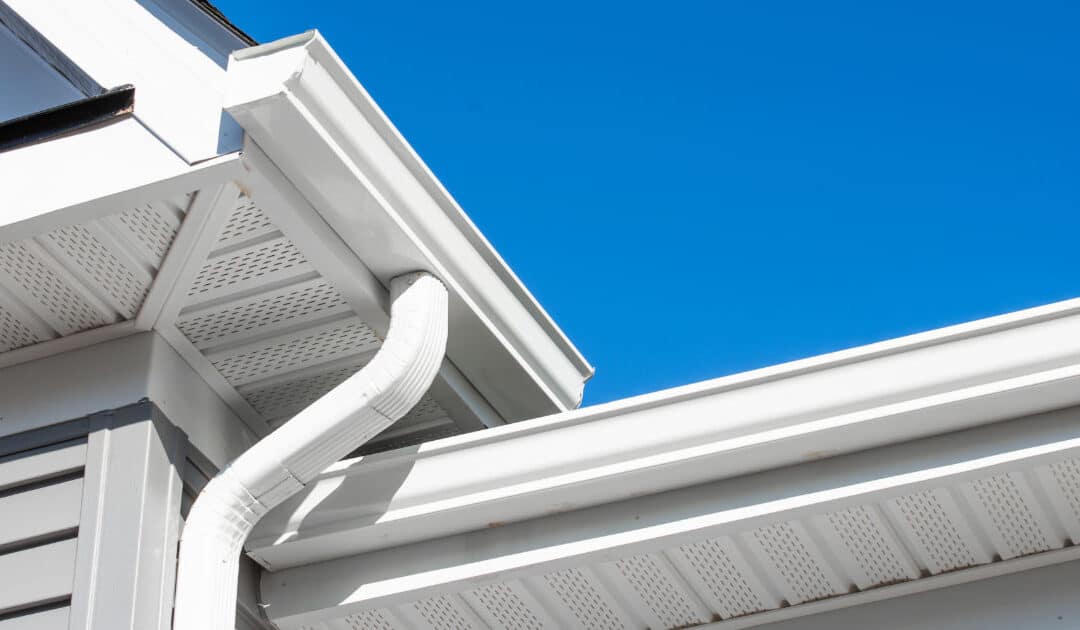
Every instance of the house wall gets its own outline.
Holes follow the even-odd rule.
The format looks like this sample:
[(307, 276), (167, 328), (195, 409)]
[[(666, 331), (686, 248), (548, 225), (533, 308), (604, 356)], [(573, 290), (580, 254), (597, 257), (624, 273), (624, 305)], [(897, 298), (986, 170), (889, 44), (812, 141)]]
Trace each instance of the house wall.
[(0, 630), (32, 628), (66, 628), (69, 619), (80, 511), (84, 489), (88, 441), (85, 434), (86, 422), (0, 440)]
[(1080, 600), (1077, 596), (1077, 587), (1080, 583), (1080, 560), (927, 592), (757, 627), (763, 630), (833, 630), (837, 628), (873, 628), (877, 630), (921, 630), (931, 628), (938, 630), (1033, 630), (1073, 628), (1080, 626)]
[(0, 630), (79, 628), (168, 628), (171, 617), (171, 591), (174, 573), (180, 485), (175, 463), (186, 443), (181, 432), (165, 420), (152, 404), (143, 400), (118, 409), (101, 412), (0, 439), (0, 476), (3, 518), (0, 523)]
[[(152, 335), (135, 336), (0, 370), (0, 630), (166, 630), (171, 624), (178, 538), (187, 509), (207, 479), (249, 441), (236, 417), (220, 412), (224, 406), (200, 379), (187, 379), (184, 364)], [(249, 565), (242, 574), (241, 601), (237, 629), (248, 630), (264, 628), (253, 598), (259, 570)]]

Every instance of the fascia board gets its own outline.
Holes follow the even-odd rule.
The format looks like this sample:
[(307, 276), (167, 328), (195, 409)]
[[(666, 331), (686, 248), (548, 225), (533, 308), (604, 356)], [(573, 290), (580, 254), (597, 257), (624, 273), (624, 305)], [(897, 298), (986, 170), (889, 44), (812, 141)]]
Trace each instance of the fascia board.
[(304, 492), (268, 515), (248, 540), (252, 556), (272, 567), (285, 567), (433, 538), (639, 496), (949, 432), (1080, 403), (1080, 300), (1067, 302), (650, 395), (425, 444), (417, 450), (386, 453), (333, 465)]
[(396, 274), (419, 268), (431, 270), (446, 284), (452, 295), (449, 356), (508, 421), (574, 408), (580, 403), (583, 383), (594, 371), (489, 244), (360, 85), (317, 33), (312, 32), (235, 53), (230, 63), (225, 107), (250, 136), (382, 282)]
[[(1018, 421), (925, 440), (895, 445), (877, 451), (744, 476), (571, 512), (548, 514), (524, 523), (498, 524), (461, 534), (268, 572), (262, 577), (262, 600), (275, 623), (287, 629), (343, 617), (361, 610), (394, 606), (443, 594), (479, 588), (490, 583), (524, 579), (572, 567), (592, 567), (635, 555), (750, 531), (777, 523), (810, 520), (819, 515), (939, 488), (956, 488), (978, 479), (1047, 465), (1080, 455), (1076, 410), (1067, 410), (1032, 419), (1034, 427)], [(835, 597), (821, 602), (830, 609), (866, 601), (867, 593), (886, 591), (885, 597), (946, 586), (959, 577), (956, 573), (915, 579), (895, 590), (891, 585), (863, 591), (860, 598)], [(974, 580), (1005, 571), (1029, 568), (1031, 562), (1055, 563), (1076, 559), (1076, 548), (1067, 548), (996, 564), (988, 563), (963, 574)], [(820, 608), (799, 606), (794, 615), (816, 613)]]
[(128, 118), (98, 128), (0, 153), (0, 172), (5, 174), (4, 186), (0, 187), (0, 243), (16, 241), (49, 231), (57, 227), (85, 222), (131, 207), (187, 192), (242, 175), (237, 153), (225, 155), (191, 166), (166, 147), (138, 121)]

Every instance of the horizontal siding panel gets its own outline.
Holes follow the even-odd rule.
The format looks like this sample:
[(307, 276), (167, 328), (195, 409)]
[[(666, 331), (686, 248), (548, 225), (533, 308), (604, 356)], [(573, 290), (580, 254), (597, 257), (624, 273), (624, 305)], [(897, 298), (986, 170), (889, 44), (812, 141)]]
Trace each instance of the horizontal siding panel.
[(72, 589), (76, 547), (76, 539), (69, 539), (7, 554), (0, 556), (0, 614), (64, 599), (70, 597)]
[(85, 466), (87, 449), (87, 445), (85, 441), (75, 443), (53, 446), (35, 451), (13, 455), (0, 459), (0, 492), (19, 486), (78, 471)]
[(0, 549), (20, 542), (40, 540), (63, 532), (75, 530), (78, 526), (82, 497), (83, 482), (81, 477), (42, 486), (36, 486), (24, 491), (0, 495), (0, 542)]
[(67, 630), (70, 610), (68, 606), (60, 608), (52, 608), (47, 610), (32, 612), (11, 617), (0, 619), (0, 630)]

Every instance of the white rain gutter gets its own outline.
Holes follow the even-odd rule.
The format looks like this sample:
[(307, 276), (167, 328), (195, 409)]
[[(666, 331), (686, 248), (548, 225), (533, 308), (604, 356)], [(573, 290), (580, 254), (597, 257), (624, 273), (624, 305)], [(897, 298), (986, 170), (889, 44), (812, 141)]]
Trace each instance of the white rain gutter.
[(181, 536), (174, 623), (174, 630), (232, 630), (235, 620), (239, 559), (246, 538), (263, 514), (301, 490), (323, 470), (404, 416), (420, 399), (433, 380), (444, 357), (448, 331), (448, 297), (443, 284), (428, 273), (419, 272), (396, 277), (391, 284), (391, 320), (387, 337), (377, 355), (363, 368), (236, 459), (209, 482), (193, 504)]
[(436, 274), (448, 289), (452, 319), (446, 357), (508, 423), (572, 409), (580, 404), (585, 382), (594, 371), (431, 172), (323, 38), (317, 32), (310, 32), (234, 52), (230, 59), (224, 109), (245, 129), (245, 155), (264, 153), (318, 215), (379, 280), (385, 281), (407, 270), (427, 269)]
[(248, 556), (274, 571), (518, 522), (888, 445), (1080, 404), (1080, 303), (1077, 299), (569, 412), (337, 463), (261, 522), (247, 543)]

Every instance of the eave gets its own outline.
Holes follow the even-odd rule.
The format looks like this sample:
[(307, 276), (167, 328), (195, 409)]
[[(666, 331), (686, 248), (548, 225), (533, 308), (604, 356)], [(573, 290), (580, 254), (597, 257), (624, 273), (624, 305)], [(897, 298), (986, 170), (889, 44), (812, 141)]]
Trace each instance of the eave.
[(460, 628), (525, 627), (521, 620), (536, 618), (541, 628), (743, 628), (1080, 559), (1074, 540), (1080, 533), (1076, 487), (1069, 484), (1080, 464), (1080, 415), (1071, 409), (825, 460), (544, 517), (263, 574), (262, 606), (281, 630), (363, 627), (439, 627), (432, 616), (461, 617)]
[(508, 523), (850, 453), (1080, 404), (1080, 300), (1073, 300), (898, 339), (430, 443), (411, 449), (340, 462), (331, 468), (307, 490), (267, 515), (248, 541), (251, 555), (269, 567), (279, 569), (483, 528), (492, 523)]
[[(1079, 493), (1061, 475), (1077, 462), (1080, 419), (1075, 408), (1080, 402), (1080, 301), (1075, 300), (619, 402), (339, 463), (305, 491), (267, 516), (249, 541), (249, 554), (270, 570), (263, 582), (264, 604), (279, 627), (337, 628), (344, 620), (387, 618), (407, 626), (420, 608), (445, 605), (464, 612), (487, 610), (482, 599), (505, 592), (556, 627), (582, 627), (550, 585), (576, 570), (627, 626), (672, 627), (632, 585), (633, 566), (654, 566), (689, 605), (697, 625), (719, 615), (722, 627), (742, 627), (1077, 558), (1071, 543), (1080, 537)], [(737, 576), (752, 582), (759, 613), (719, 601), (686, 559), (687, 546), (717, 544), (739, 558)], [(896, 511), (927, 495), (941, 502), (971, 561), (953, 566), (917, 541), (923, 529)], [(871, 513), (865, 535), (884, 536), (879, 560), (908, 567), (883, 582), (858, 565), (829, 520)], [(792, 556), (762, 557), (754, 538), (769, 535), (806, 547), (823, 580), (820, 592), (788, 583), (773, 562), (798, 561)], [(990, 505), (972, 489), (1015, 483), (1020, 503), (1036, 517)], [(1007, 528), (1013, 518), (1016, 528), (1046, 541), (1033, 556), (1009, 547)]]
[[(176, 153), (139, 117), (141, 100), (129, 116), (102, 121), (78, 131), (0, 153), (0, 172), (18, 173), (0, 193), (5, 212), (0, 222), (0, 366), (11, 366), (143, 331), (158, 332), (256, 435), (263, 435), (365, 364), (380, 345), (388, 324), (387, 284), (391, 277), (421, 268), (438, 274), (451, 291), (451, 343), (439, 374), (423, 404), (365, 448), (371, 452), (561, 411), (577, 405), (589, 367), (452, 202), (440, 207), (429, 197), (414, 199), (421, 186), (442, 190), (394, 131), (392, 143), (364, 137), (370, 150), (407, 152), (415, 169), (382, 188), (366, 187), (384, 175), (327, 148), (337, 146), (307, 111), (279, 109), (276, 96), (253, 97), (250, 65), (308, 58), (307, 49), (291, 43), (317, 41), (308, 36), (258, 50), (283, 50), (238, 61), (224, 79), (255, 100), (232, 105), (256, 135), (268, 131), (262, 115), (272, 116), (271, 155), (248, 134), (240, 151), (192, 164)], [(337, 84), (315, 85), (297, 84), (315, 92), (312, 104), (342, 93)], [(367, 197), (325, 196), (347, 185), (361, 186)], [(352, 180), (326, 176), (331, 173), (356, 175)]]
[(401, 273), (417, 269), (431, 270), (447, 285), (451, 295), (451, 328), (448, 356), (508, 421), (538, 416), (538, 408), (552, 412), (574, 408), (580, 403), (584, 381), (593, 373), (589, 365), (503, 261), (317, 32), (312, 32), (235, 53), (230, 64), (225, 109), (246, 131), (249, 143), (257, 146), (382, 283)]

